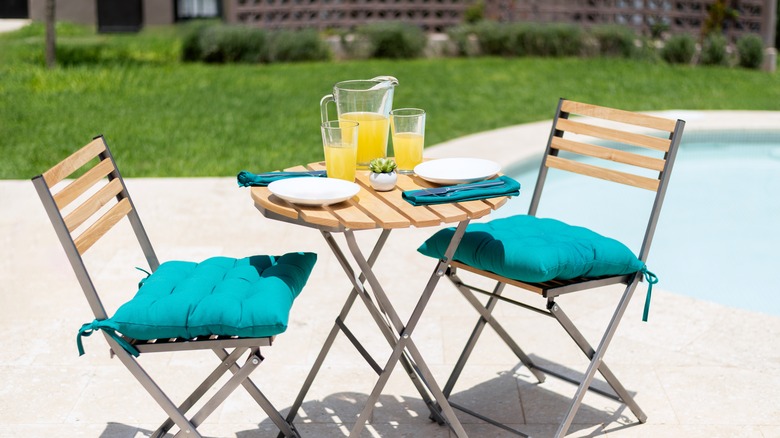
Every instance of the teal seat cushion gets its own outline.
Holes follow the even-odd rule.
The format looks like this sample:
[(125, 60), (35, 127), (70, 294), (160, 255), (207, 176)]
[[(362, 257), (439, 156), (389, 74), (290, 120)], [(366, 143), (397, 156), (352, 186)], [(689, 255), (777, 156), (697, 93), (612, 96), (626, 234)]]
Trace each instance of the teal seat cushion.
[[(524, 282), (536, 283), (557, 279), (565, 280), (580, 277), (597, 277), (628, 274), (644, 270), (645, 264), (636, 257), (632, 251), (619, 241), (601, 235), (586, 228), (569, 225), (557, 220), (524, 215), (518, 215), (482, 223), (470, 224), (453, 258), (467, 265), (512, 279)], [(418, 249), (423, 255), (442, 259), (454, 231), (453, 227), (437, 232)]]
[(97, 329), (102, 329), (117, 339), (111, 332), (115, 331), (127, 337), (140, 340), (175, 338), (193, 338), (198, 336), (219, 335), (246, 337), (269, 337), (286, 331), (291, 306), (307, 281), (317, 257), (315, 253), (290, 253), (280, 256), (255, 256), (239, 259), (215, 256), (200, 263), (177, 261), (164, 262), (154, 273), (141, 281), (139, 289), (133, 299), (121, 306), (111, 318), (83, 325), (78, 339), (81, 353), (81, 336), (87, 336)]

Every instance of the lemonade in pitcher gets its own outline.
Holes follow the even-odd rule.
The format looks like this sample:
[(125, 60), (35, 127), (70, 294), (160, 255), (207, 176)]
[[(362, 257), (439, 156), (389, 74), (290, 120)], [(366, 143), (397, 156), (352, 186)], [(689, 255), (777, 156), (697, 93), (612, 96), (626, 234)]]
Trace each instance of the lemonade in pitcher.
[(339, 115), (339, 121), (354, 121), (359, 123), (358, 135), (357, 158), (356, 160), (358, 168), (367, 169), (368, 163), (375, 158), (382, 158), (386, 156), (388, 134), (389, 132), (389, 118), (379, 113), (363, 112), (350, 112)]

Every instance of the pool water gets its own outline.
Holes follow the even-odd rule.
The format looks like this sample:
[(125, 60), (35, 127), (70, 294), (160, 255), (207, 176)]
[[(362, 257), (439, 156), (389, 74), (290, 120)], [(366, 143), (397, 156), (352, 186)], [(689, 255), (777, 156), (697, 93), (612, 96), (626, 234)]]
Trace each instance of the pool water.
[[(676, 293), (731, 306), (780, 316), (780, 277), (777, 273), (780, 262), (780, 132), (712, 132), (685, 135), (677, 157), (647, 263), (649, 269), (659, 276), (659, 288)], [(622, 241), (638, 253), (653, 193), (551, 170), (538, 213), (542, 217), (554, 217), (574, 224), (586, 226)], [(522, 184), (521, 195), (490, 217), (495, 218), (527, 212), (538, 172), (538, 159), (532, 163), (524, 163), (515, 170), (506, 170)], [(620, 199), (620, 204), (596, 203), (592, 194), (607, 190)], [(586, 215), (577, 212), (584, 208), (596, 212)]]

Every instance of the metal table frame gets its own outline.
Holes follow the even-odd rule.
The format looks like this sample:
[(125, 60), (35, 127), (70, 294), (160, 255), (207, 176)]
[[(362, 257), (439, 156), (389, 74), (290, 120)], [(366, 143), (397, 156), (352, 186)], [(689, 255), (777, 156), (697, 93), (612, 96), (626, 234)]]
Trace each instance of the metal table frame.
[[(339, 332), (343, 333), (377, 375), (378, 379), (365, 405), (350, 432), (350, 437), (358, 437), (368, 420), (380, 395), (395, 367), (400, 362), (411, 381), (428, 407), (433, 421), (448, 425), (458, 437), (464, 438), (468, 436), (456, 416), (446, 397), (436, 382), (421, 353), (411, 337), (441, 277), (445, 275), (447, 267), (461, 239), (470, 220), (466, 219), (459, 223), (443, 258), (438, 261), (406, 323), (401, 319), (372, 268), (389, 237), (391, 229), (383, 229), (368, 256), (361, 249), (355, 237), (355, 230), (342, 227), (317, 226), (300, 219), (292, 219), (258, 207), (267, 218), (319, 229), (325, 240), (353, 286), (293, 404), (286, 419), (292, 423)], [(384, 366), (380, 366), (347, 326), (345, 320), (358, 297), (365, 306), (393, 351)], [(348, 251), (344, 251), (333, 234), (342, 233)], [(351, 261), (357, 265), (359, 273), (353, 269)], [(370, 291), (364, 286), (367, 281)]]

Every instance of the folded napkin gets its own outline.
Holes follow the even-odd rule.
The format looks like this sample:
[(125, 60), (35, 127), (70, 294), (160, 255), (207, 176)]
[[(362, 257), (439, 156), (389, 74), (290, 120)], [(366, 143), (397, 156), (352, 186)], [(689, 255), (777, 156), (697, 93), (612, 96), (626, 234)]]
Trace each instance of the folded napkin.
[(502, 176), (496, 179), (480, 181), (471, 183), (408, 191), (404, 191), (402, 194), (403, 199), (415, 206), (429, 205), (476, 200), (504, 196), (515, 196), (519, 195), (520, 183), (510, 177)]
[(241, 187), (254, 186), (266, 186), (274, 181), (288, 178), (303, 177), (326, 177), (326, 173), (324, 170), (320, 171), (291, 171), (271, 172), (259, 174), (254, 174), (245, 170), (238, 173), (237, 177), (238, 185)]

